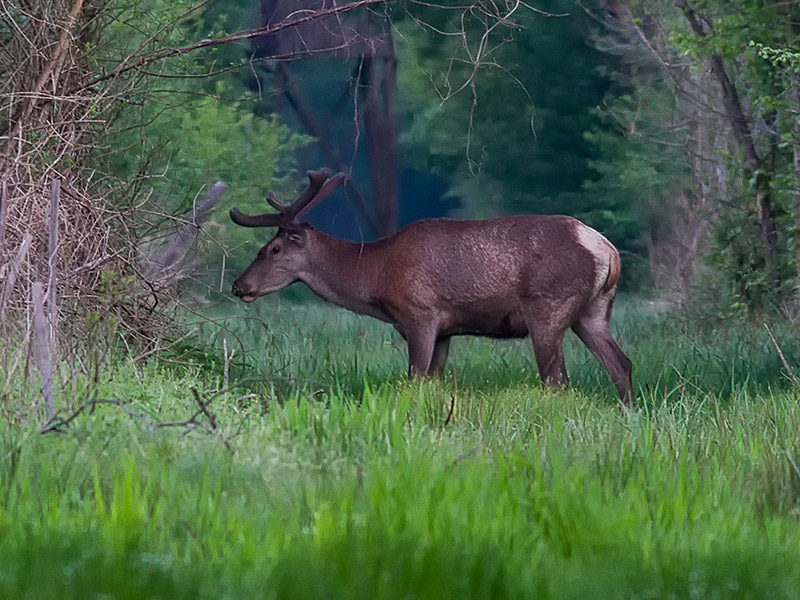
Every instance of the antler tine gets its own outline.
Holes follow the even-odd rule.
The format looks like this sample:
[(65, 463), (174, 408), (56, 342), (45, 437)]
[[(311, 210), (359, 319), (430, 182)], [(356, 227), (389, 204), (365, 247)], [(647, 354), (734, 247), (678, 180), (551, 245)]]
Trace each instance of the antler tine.
[(345, 182), (347, 176), (343, 173), (338, 173), (333, 177), (326, 180), (311, 199), (305, 204), (299, 212), (295, 214), (295, 219), (301, 214), (310, 210), (322, 200), (333, 192), (337, 188)]
[(280, 226), (284, 221), (283, 216), (279, 213), (267, 213), (259, 215), (247, 215), (241, 212), (235, 207), (230, 210), (230, 219), (236, 224), (245, 227), (273, 227)]
[(277, 213), (266, 213), (259, 215), (247, 215), (241, 212), (235, 207), (230, 210), (230, 217), (234, 223), (241, 226), (248, 227), (272, 227), (279, 226), (286, 221), (285, 215), (290, 208), (279, 201), (273, 192), (269, 192), (266, 199), (270, 206), (277, 210)]
[(307, 210), (306, 206), (314, 199), (321, 186), (327, 181), (330, 176), (330, 169), (328, 167), (315, 171), (310, 169), (307, 173), (309, 184), (296, 201), (291, 204), (283, 214), (290, 219), (295, 219), (301, 214)]
[(266, 199), (270, 206), (271, 206), (279, 212), (284, 213), (289, 207), (281, 203), (277, 198), (273, 192), (269, 192)]

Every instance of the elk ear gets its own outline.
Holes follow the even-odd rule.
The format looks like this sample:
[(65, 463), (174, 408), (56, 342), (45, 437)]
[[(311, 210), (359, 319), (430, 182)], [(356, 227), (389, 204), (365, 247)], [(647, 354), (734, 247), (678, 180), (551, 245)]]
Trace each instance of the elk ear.
[(301, 226), (290, 226), (286, 228), (287, 239), (291, 242), (301, 247), (305, 245), (306, 241), (306, 233), (305, 229)]
[(299, 246), (305, 246), (305, 236), (299, 233), (291, 233), (288, 235), (288, 239)]

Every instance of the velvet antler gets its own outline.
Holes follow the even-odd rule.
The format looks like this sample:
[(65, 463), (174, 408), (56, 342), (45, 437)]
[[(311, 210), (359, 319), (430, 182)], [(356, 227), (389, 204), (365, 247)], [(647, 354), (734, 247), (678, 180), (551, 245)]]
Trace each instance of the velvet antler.
[(296, 222), (300, 216), (312, 208), (331, 193), (344, 182), (346, 178), (344, 174), (340, 173), (331, 178), (330, 169), (324, 168), (317, 171), (310, 170), (307, 174), (309, 181), (309, 185), (291, 205), (283, 205), (271, 191), (268, 195), (267, 201), (277, 212), (258, 215), (245, 215), (236, 208), (231, 208), (230, 215), (232, 221), (238, 225), (246, 227), (279, 227), (285, 224)]

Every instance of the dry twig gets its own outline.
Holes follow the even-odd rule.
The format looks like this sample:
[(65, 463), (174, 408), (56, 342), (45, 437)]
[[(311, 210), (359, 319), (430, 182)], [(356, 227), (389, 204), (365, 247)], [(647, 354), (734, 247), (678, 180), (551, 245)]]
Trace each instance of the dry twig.
[(798, 483), (800, 484), (800, 468), (797, 463), (787, 449), (784, 452), (797, 478)]
[[(150, 423), (153, 428), (174, 428), (183, 429), (187, 432), (196, 431), (212, 434), (222, 442), (228, 451), (233, 452), (233, 449), (228, 438), (222, 431), (218, 424), (217, 418), (211, 411), (209, 406), (214, 399), (227, 390), (221, 390), (205, 401), (196, 389), (190, 388), (198, 408), (188, 419), (177, 421), (169, 421)], [(109, 405), (124, 409), (130, 417), (149, 419), (149, 415), (130, 411), (125, 401), (113, 399), (94, 398), (83, 403), (69, 413), (53, 413), (41, 430), (41, 434), (54, 433), (64, 433), (67, 427), (77, 420), (83, 414), (93, 412), (97, 406)]]
[(774, 336), (773, 335), (767, 323), (763, 323), (771, 341), (778, 354), (782, 364), (787, 374), (787, 375), (795, 386), (800, 385), (800, 380), (795, 376)]
[(448, 426), (451, 421), (453, 415), (455, 404), (455, 396), (451, 392), (450, 398), (450, 402), (448, 414), (442, 427), (443, 430)]
[(82, 414), (88, 411), (93, 412), (95, 408), (100, 405), (111, 405), (119, 407), (125, 407), (126, 403), (119, 400), (95, 398), (84, 403), (79, 406), (73, 411), (65, 416), (54, 415), (44, 426), (39, 432), (43, 434), (50, 433), (64, 433), (66, 428)]

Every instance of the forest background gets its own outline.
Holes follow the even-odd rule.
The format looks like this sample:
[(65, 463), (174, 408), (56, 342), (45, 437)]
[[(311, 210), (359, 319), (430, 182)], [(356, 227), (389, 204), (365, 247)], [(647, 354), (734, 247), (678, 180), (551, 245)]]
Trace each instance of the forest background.
[[(268, 190), (289, 198), (302, 183), (304, 169), (326, 165), (350, 175), (348, 190), (313, 212), (310, 219), (323, 230), (351, 239), (375, 239), (414, 219), (445, 214), (473, 218), (522, 212), (571, 214), (604, 232), (624, 253), (627, 290), (648, 290), (685, 304), (694, 297), (722, 317), (797, 303), (799, 206), (797, 9), (791, 2), (580, 2), (549, 0), (533, 6), (514, 2), (458, 3), (157, 3), (44, 4), (37, 9), (6, 2), (3, 13), (2, 179), (6, 185), (2, 262), (8, 271), (31, 220), (47, 217), (48, 180), (57, 175), (69, 190), (59, 219), (62, 231), (85, 231), (59, 259), (62, 274), (79, 271), (80, 281), (58, 281), (66, 297), (84, 297), (70, 288), (95, 288), (99, 277), (152, 279), (162, 250), (205, 187), (220, 179), (232, 188), (214, 210), (192, 254), (196, 267), (207, 270), (205, 296), (229, 286), (209, 283), (240, 268), (254, 248), (253, 234), (229, 228), (225, 209), (235, 204), (258, 211)], [(42, 236), (33, 234), (31, 257), (39, 269), (48, 256)], [(175, 263), (171, 274), (197, 275), (197, 270)], [(26, 284), (8, 291), (9, 296), (28, 297)]]
[[(793, 0), (472, 0), (265, 0), (250, 2), (219, 0), (0, 0), (0, 597), (550, 598), (796, 598), (800, 583), (800, 446), (800, 341), (800, 7)], [(442, 381), (405, 381), (406, 349), (390, 326), (322, 305), (298, 285), (245, 307), (228, 290), (270, 232), (233, 227), (227, 210), (263, 213), (269, 191), (288, 202), (304, 187), (305, 170), (323, 166), (348, 173), (348, 183), (308, 215), (317, 229), (351, 240), (374, 240), (418, 218), (444, 215), (473, 218), (519, 213), (568, 213), (599, 229), (619, 248), (625, 264), (612, 330), (634, 362), (635, 411), (619, 410), (609, 378), (572, 336), (564, 342), (572, 388), (552, 391), (540, 387), (528, 341), (460, 340)]]

